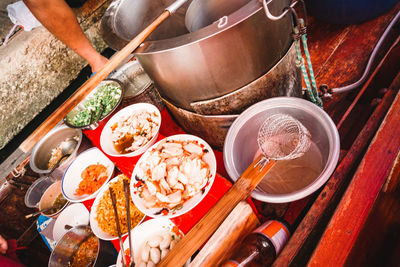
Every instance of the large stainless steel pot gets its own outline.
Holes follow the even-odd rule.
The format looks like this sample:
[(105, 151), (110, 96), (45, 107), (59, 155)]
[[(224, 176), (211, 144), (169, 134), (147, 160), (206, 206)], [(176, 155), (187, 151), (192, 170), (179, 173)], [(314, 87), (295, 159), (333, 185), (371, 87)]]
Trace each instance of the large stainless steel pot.
[(199, 102), (191, 103), (196, 112), (180, 108), (164, 98), (166, 105), (174, 117), (186, 132), (194, 134), (199, 136), (206, 140), (211, 146), (218, 149), (222, 149), (226, 135), (230, 126), (239, 115), (243, 111), (251, 105), (267, 98), (277, 96), (290, 96), (301, 97), (301, 88), (300, 69), (294, 64), (296, 57), (296, 51), (293, 44), (287, 54), (272, 68), (268, 72), (249, 84), (224, 96)]
[[(291, 36), (292, 22), (292, 16), (288, 13), (280, 19), (275, 21), (269, 20), (265, 15), (262, 4), (256, 0), (193, 0), (189, 7), (185, 6), (180, 10), (181, 13), (171, 18), (177, 22), (156, 30), (151, 37), (153, 41), (146, 42), (136, 51), (136, 55), (145, 70), (155, 83), (161, 95), (170, 99), (175, 105), (189, 110), (193, 110), (189, 103), (218, 97), (234, 91), (242, 87), (266, 73), (287, 51), (292, 42)], [(103, 38), (109, 46), (117, 50), (122, 48), (130, 39), (134, 37), (139, 24), (143, 24), (147, 19), (140, 17), (140, 10), (146, 10), (147, 0), (132, 1), (128, 0), (115, 0), (107, 10), (101, 25)], [(268, 5), (272, 14), (277, 15), (282, 14), (282, 10), (289, 5), (290, 0), (275, 0)], [(183, 28), (185, 24), (193, 32), (184, 34), (187, 30)], [(185, 22), (181, 14), (187, 10)]]
[(293, 43), (288, 52), (265, 74), (241, 88), (229, 93), (216, 98), (193, 102), (190, 105), (196, 113), (208, 115), (239, 114), (251, 105), (268, 98), (280, 96), (286, 96), (301, 97), (302, 93), (301, 82), (301, 72), (299, 67), (295, 63), (297, 58), (295, 46)]
[[(227, 14), (226, 10), (231, 11), (231, 1), (218, 1), (224, 4), (210, 16), (210, 12), (207, 8), (216, 0), (203, 1), (203, 9), (193, 19), (204, 16), (204, 21), (190, 23), (187, 16), (186, 25), (193, 25), (194, 32), (173, 38), (145, 43), (141, 50), (137, 52), (136, 56), (147, 73), (154, 81), (162, 96), (167, 97), (176, 105), (189, 110), (193, 110), (190, 103), (217, 97), (232, 92), (258, 78), (269, 70), (288, 50), (292, 42), (291, 34), (292, 26), (292, 18), (288, 12), (281, 20), (274, 21), (268, 20), (264, 12), (262, 4), (255, 0), (248, 0), (235, 11)], [(289, 5), (289, 0), (273, 1), (269, 6), (271, 13), (279, 15), (283, 9)], [(213, 23), (215, 19), (219, 21)]]

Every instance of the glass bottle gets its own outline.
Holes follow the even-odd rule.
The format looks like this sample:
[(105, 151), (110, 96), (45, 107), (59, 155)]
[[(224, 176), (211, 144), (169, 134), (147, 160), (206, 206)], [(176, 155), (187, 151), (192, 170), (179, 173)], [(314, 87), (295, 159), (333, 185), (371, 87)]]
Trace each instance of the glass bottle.
[(290, 237), (290, 233), (286, 224), (286, 223), (276, 220), (269, 220), (249, 234), (245, 238), (228, 261), (224, 262), (222, 265), (223, 267), (252, 266), (270, 266), (274, 261)]

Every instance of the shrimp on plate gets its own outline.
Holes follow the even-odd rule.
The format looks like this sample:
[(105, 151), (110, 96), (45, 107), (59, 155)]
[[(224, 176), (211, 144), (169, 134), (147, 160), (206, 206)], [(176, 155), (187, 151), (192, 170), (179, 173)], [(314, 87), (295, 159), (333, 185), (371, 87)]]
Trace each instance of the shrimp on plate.
[(184, 202), (203, 190), (207, 185), (212, 175), (209, 165), (205, 161), (203, 157), (208, 151), (203, 148), (203, 146), (196, 141), (191, 140), (187, 141), (170, 140), (164, 139), (156, 147), (149, 151), (149, 155), (147, 159), (139, 164), (139, 169), (135, 178), (140, 182), (140, 197), (144, 199), (146, 208), (157, 208), (178, 209)]

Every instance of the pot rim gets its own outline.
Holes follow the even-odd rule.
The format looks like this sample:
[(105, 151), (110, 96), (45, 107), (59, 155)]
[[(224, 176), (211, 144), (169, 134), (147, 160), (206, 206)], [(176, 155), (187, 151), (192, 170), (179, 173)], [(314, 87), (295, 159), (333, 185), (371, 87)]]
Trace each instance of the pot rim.
[(204, 40), (215, 36), (229, 30), (233, 28), (237, 25), (246, 21), (250, 17), (257, 13), (262, 9), (263, 9), (263, 5), (257, 1), (250, 1), (250, 2), (228, 15), (227, 23), (223, 27), (219, 28), (217, 23), (215, 22), (196, 31), (187, 33), (179, 36), (166, 39), (150, 41), (144, 42), (137, 50), (134, 54), (139, 56), (144, 55), (155, 54), (167, 52), (197, 43)]

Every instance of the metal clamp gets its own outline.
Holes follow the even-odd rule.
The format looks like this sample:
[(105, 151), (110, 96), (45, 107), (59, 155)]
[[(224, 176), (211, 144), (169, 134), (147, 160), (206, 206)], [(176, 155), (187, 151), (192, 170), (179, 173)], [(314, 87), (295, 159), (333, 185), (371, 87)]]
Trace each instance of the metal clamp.
[(263, 5), (265, 13), (268, 19), (275, 21), (280, 19), (284, 17), (287, 13), (292, 12), (292, 14), (294, 10), (294, 6), (299, 2), (303, 3), (302, 4), (304, 14), (306, 22), (305, 25), (307, 25), (307, 13), (304, 1), (302, 0), (298, 0), (294, 1), (287, 7), (283, 10), (282, 14), (281, 14), (278, 16), (273, 15), (270, 11), (268, 6), (273, 0), (263, 0)]
[(19, 170), (16, 168), (14, 168), (11, 172), (11, 173), (14, 178), (18, 178), (19, 177), (24, 176), (24, 175), (26, 171), (26, 169), (24, 167), (20, 170)]
[[(274, 16), (270, 11), (268, 7), (268, 5), (274, 0), (268, 0), (268, 3), (267, 0), (263, 0), (263, 4), (266, 15), (270, 20), (275, 21), (280, 19), (284, 17), (290, 10), (289, 8), (285, 8), (283, 12), (278, 16)], [(295, 1), (291, 3), (290, 8), (292, 8), (296, 5), (298, 1)]]

